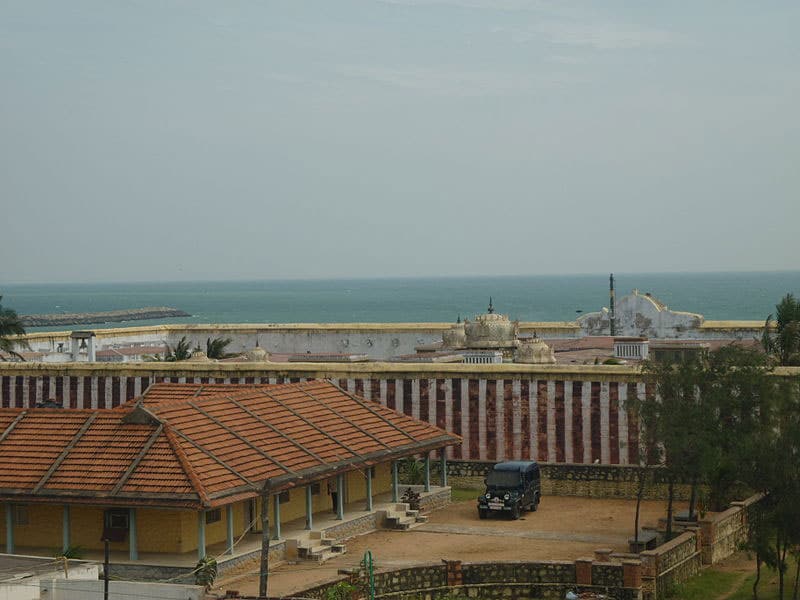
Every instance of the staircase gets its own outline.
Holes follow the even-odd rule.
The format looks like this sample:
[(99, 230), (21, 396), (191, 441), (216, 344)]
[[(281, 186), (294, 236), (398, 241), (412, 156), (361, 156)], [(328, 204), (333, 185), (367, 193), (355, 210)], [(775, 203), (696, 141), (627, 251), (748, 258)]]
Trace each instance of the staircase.
[(427, 522), (428, 517), (420, 514), (418, 510), (414, 510), (410, 509), (409, 505), (405, 503), (397, 503), (386, 509), (385, 514), (386, 523), (388, 528), (399, 530), (408, 530), (414, 528)]
[(332, 538), (323, 537), (322, 531), (311, 531), (308, 538), (303, 540), (297, 540), (297, 550), (298, 558), (317, 562), (321, 563), (337, 556), (340, 556), (346, 553), (346, 545)]

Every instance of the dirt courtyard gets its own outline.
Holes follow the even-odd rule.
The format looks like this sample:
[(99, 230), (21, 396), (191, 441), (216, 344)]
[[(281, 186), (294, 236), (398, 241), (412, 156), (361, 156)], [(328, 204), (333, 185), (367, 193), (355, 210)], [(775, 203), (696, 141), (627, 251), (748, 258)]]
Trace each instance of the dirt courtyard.
[[(525, 513), (517, 522), (500, 516), (482, 520), (478, 518), (475, 500), (455, 502), (443, 509), (429, 513), (429, 522), (407, 532), (382, 530), (347, 540), (347, 554), (319, 565), (309, 562), (283, 563), (270, 570), (269, 591), (271, 596), (286, 595), (335, 577), (338, 569), (357, 566), (366, 550), (371, 550), (377, 569), (391, 569), (445, 559), (469, 562), (500, 560), (570, 560), (584, 556), (592, 557), (595, 549), (604, 547), (627, 552), (627, 540), (632, 534), (636, 501), (551, 496), (543, 498), (537, 512)], [(254, 573), (227, 580), (221, 578), (215, 586), (215, 591), (236, 590), (244, 594), (256, 595), (258, 591), (258, 573)], [(640, 525), (655, 524), (658, 518), (665, 515), (666, 507), (664, 501), (643, 501)], [(684, 504), (677, 503), (677, 509), (685, 508)]]

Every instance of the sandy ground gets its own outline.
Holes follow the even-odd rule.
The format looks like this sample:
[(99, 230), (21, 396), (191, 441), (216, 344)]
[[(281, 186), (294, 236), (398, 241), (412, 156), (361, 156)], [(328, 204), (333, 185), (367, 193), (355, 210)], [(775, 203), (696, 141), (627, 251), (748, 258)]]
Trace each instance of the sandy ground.
[[(347, 541), (347, 554), (319, 565), (313, 563), (281, 564), (270, 570), (269, 593), (273, 596), (286, 595), (335, 577), (338, 569), (358, 565), (366, 549), (371, 551), (377, 568), (392, 569), (410, 565), (456, 559), (468, 562), (500, 560), (570, 560), (584, 556), (591, 557), (597, 547), (627, 551), (627, 538), (632, 535), (635, 501), (562, 497), (544, 497), (537, 512), (524, 514), (518, 522), (502, 518), (478, 519), (475, 500), (458, 502), (430, 514), (428, 523), (409, 531), (377, 531)], [(237, 590), (243, 594), (257, 595), (258, 589), (257, 565), (253, 564), (253, 573), (218, 582), (214, 591)], [(654, 524), (665, 512), (665, 503), (661, 501), (644, 501), (642, 507), (641, 525)]]

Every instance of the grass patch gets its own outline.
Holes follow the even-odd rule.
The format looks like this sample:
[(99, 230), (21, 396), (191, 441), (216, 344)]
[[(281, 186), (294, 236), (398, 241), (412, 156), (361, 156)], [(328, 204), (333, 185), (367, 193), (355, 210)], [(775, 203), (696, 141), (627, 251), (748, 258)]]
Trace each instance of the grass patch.
[(673, 589), (669, 596), (671, 598), (685, 600), (712, 600), (724, 594), (729, 592), (740, 578), (740, 574), (733, 572), (723, 572), (706, 569), (699, 574)]
[[(669, 597), (682, 600), (718, 600), (722, 598), (729, 600), (752, 600), (752, 587), (755, 580), (755, 572), (749, 573), (742, 579), (742, 572), (717, 571), (713, 567), (704, 570), (699, 574), (673, 590)], [(778, 576), (777, 572), (762, 566), (761, 578), (758, 589), (759, 600), (778, 600)], [(792, 587), (794, 580), (795, 561), (790, 559), (785, 579), (784, 599), (789, 600), (792, 596)]]
[(476, 489), (460, 488), (451, 488), (451, 498), (453, 502), (458, 502), (470, 500), (476, 500), (481, 493), (481, 491)]

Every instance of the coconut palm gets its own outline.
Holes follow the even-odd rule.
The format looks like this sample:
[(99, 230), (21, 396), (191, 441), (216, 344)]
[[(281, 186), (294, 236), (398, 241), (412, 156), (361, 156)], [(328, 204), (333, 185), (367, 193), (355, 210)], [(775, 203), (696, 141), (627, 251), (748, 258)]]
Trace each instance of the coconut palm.
[[(23, 326), (22, 321), (14, 310), (2, 307), (2, 296), (0, 296), (0, 351), (16, 357), (21, 360), (25, 360), (22, 356), (14, 350), (15, 346), (22, 346), (27, 347), (27, 343), (23, 341), (10, 340), (10, 336), (21, 335), (25, 335), (25, 330)], [(0, 361), (7, 359), (0, 357)]]
[(185, 360), (191, 357), (192, 352), (190, 342), (184, 335), (174, 347), (168, 346), (166, 351), (164, 360), (168, 362), (173, 362)]
[(800, 300), (796, 299), (793, 294), (789, 293), (776, 305), (775, 318), (771, 313), (766, 319), (762, 342), (767, 353), (773, 356), (780, 365), (791, 366), (800, 366)]
[(232, 339), (230, 338), (213, 338), (215, 339), (208, 338), (206, 346), (206, 356), (210, 359), (222, 359), (231, 356), (231, 354), (226, 352), (227, 346), (231, 343)]

